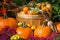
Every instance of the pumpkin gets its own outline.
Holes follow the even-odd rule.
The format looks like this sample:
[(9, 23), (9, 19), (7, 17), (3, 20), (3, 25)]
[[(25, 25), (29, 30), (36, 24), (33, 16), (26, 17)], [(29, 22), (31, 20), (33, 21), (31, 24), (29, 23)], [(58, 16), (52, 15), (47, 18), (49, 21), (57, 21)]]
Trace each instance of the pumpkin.
[(33, 35), (33, 32), (31, 28), (27, 27), (26, 26), (23, 22), (23, 26), (22, 27), (18, 27), (16, 31), (18, 35), (19, 35), (23, 38), (26, 39)]
[(60, 33), (60, 23), (58, 22), (55, 23), (58, 33), (59, 31)]
[(40, 26), (36, 28), (34, 32), (34, 37), (46, 37), (50, 35), (51, 31), (51, 29), (47, 26), (44, 27)]
[(1, 29), (7, 26), (9, 26), (15, 28), (17, 27), (17, 23), (19, 23), (13, 18), (4, 18), (0, 19), (0, 30), (3, 30)]
[(13, 18), (8, 18), (6, 12), (5, 8), (2, 8), (2, 11), (1, 11), (3, 15), (3, 16), (0, 20), (0, 30), (3, 30), (1, 29), (7, 26), (9, 26), (15, 28), (17, 27), (17, 22), (18, 24), (17, 20), (16, 20)]
[(23, 10), (26, 14), (28, 12), (29, 8), (27, 6), (23, 8)]

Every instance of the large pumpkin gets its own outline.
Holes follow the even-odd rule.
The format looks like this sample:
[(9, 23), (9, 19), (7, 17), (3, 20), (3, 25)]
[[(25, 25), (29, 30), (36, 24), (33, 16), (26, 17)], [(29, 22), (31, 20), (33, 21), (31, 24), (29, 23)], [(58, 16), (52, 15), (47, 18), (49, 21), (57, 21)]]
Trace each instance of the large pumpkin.
[(31, 29), (27, 27), (28, 28), (18, 27), (16, 31), (18, 35), (19, 35), (23, 38), (26, 39), (33, 35), (33, 33)]
[(60, 23), (59, 22), (55, 22), (56, 27), (58, 32), (60, 32)]
[(17, 27), (17, 23), (19, 23), (13, 18), (1, 18), (0, 21), (0, 30), (2, 30), (2, 28), (6, 27), (4, 26), (9, 26), (15, 28)]
[(50, 35), (51, 31), (51, 29), (47, 26), (44, 27), (40, 26), (39, 28), (38, 26), (34, 32), (34, 36), (37, 37), (46, 37)]

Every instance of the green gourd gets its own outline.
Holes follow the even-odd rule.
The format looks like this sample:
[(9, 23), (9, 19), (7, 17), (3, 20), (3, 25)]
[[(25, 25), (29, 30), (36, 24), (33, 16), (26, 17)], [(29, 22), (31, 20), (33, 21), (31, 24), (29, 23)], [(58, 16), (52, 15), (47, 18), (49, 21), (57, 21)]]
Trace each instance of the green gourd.
[(20, 37), (20, 36), (16, 34), (17, 35), (13, 35), (10, 39), (11, 40), (24, 40), (24, 39)]

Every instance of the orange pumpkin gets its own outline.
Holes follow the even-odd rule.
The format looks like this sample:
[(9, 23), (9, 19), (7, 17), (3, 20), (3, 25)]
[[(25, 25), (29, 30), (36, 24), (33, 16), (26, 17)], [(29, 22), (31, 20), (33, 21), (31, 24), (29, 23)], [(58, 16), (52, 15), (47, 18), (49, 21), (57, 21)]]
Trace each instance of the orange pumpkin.
[(29, 8), (27, 6), (23, 8), (23, 10), (26, 14), (28, 12)]
[(51, 31), (51, 29), (47, 26), (44, 27), (40, 26), (39, 28), (38, 26), (34, 32), (34, 36), (37, 37), (46, 37), (50, 35)]
[(33, 33), (31, 29), (27, 27), (28, 28), (18, 27), (16, 31), (18, 35), (19, 35), (23, 38), (26, 39), (30, 37), (32, 34), (33, 36)]
[(2, 30), (2, 28), (6, 27), (4, 26), (9, 26), (15, 28), (17, 27), (17, 23), (19, 23), (13, 18), (1, 18), (0, 21), (0, 30)]
[(55, 24), (57, 28), (58, 32), (60, 32), (60, 23), (58, 22), (55, 23)]

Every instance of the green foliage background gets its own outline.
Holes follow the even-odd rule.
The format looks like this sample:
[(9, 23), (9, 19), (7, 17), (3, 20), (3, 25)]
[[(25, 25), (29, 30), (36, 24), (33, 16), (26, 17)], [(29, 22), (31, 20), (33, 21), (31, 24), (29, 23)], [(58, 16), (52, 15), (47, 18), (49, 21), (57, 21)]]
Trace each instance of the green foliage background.
[[(51, 3), (53, 10), (52, 20), (55, 21), (60, 21), (60, 0), (34, 0), (39, 3), (40, 2), (47, 2)], [(28, 3), (28, 2), (32, 0), (14, 0), (16, 4), (21, 6)]]

